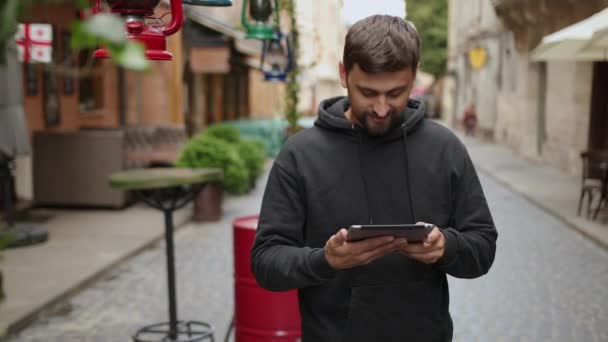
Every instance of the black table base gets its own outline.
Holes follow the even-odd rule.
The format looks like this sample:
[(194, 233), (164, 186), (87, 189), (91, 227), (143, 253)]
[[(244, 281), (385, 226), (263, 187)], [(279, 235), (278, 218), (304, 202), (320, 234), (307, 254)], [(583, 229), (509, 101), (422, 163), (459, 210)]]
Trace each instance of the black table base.
[(191, 321), (178, 321), (177, 323), (176, 330), (172, 331), (170, 322), (166, 322), (154, 324), (141, 328), (133, 337), (134, 342), (150, 342), (154, 341), (173, 342), (196, 342), (208, 340), (214, 342), (213, 329), (209, 324), (201, 322)]
[(165, 232), (169, 312), (169, 321), (146, 326), (140, 329), (133, 337), (134, 342), (194, 342), (207, 340), (214, 341), (212, 326), (208, 323), (192, 321), (178, 321), (177, 314), (177, 305), (175, 281), (174, 243), (173, 236), (174, 227), (173, 218), (173, 212), (187, 205), (201, 188), (200, 186), (180, 186), (150, 190), (138, 190), (133, 192), (144, 202), (152, 207), (163, 211), (165, 220)]

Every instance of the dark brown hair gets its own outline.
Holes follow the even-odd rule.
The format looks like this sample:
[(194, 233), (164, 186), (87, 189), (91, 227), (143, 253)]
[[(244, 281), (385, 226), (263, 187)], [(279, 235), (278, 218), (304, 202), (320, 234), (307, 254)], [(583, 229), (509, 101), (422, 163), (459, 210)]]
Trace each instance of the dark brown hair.
[(416, 72), (420, 58), (420, 37), (413, 25), (402, 18), (388, 15), (373, 15), (356, 22), (348, 31), (346, 36), (343, 57), (343, 63), (347, 72), (351, 71), (356, 63), (365, 73), (393, 72), (409, 67)]

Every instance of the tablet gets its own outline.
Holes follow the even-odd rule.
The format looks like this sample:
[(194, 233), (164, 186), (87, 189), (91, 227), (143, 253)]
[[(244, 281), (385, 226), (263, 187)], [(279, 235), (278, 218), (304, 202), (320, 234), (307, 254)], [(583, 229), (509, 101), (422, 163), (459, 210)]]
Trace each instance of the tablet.
[(435, 226), (431, 224), (386, 224), (384, 225), (353, 225), (348, 228), (347, 241), (357, 241), (373, 237), (382, 236), (387, 236), (402, 237), (406, 238), (409, 243), (421, 243), (433, 229)]

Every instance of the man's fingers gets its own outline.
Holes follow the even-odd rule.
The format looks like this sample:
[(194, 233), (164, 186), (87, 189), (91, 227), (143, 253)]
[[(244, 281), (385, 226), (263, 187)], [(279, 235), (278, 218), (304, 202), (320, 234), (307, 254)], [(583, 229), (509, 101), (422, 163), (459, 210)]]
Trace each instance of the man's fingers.
[(380, 236), (382, 237), (377, 237), (355, 242), (350, 242), (349, 245), (350, 245), (352, 254), (359, 255), (375, 249), (383, 245), (393, 242), (395, 238), (391, 236)]
[(340, 229), (337, 233), (330, 237), (329, 242), (331, 247), (336, 248), (342, 245), (343, 245), (346, 240), (346, 230), (344, 229)]
[(346, 229), (341, 229), (335, 234), (336, 236), (336, 240), (334, 241), (340, 245), (344, 244), (344, 242), (346, 242), (347, 237), (347, 233)]
[(382, 256), (399, 248), (399, 244), (403, 243), (401, 239), (398, 242), (397, 240), (380, 246), (375, 249), (365, 252), (359, 255), (359, 261), (363, 264), (367, 264)]
[(426, 253), (407, 253), (406, 256), (407, 256), (418, 261), (428, 264), (436, 262), (441, 256), (442, 256), (440, 252), (436, 251), (432, 251), (434, 252)]
[(401, 248), (401, 250), (407, 253), (423, 254), (443, 249), (443, 246), (437, 245), (439, 244), (431, 245), (427, 245), (419, 243), (417, 244), (408, 244), (408, 245)]

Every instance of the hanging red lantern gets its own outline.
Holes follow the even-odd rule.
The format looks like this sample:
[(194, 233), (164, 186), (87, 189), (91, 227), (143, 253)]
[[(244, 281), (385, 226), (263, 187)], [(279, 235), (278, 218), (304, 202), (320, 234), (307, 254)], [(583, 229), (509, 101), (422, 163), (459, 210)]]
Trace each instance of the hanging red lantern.
[[(106, 0), (112, 12), (121, 16), (125, 21), (125, 31), (126, 37), (143, 43), (146, 49), (145, 54), (146, 58), (153, 60), (172, 60), (172, 54), (166, 50), (166, 37), (175, 33), (181, 28), (183, 21), (183, 10), (181, 0), (170, 0), (172, 17), (168, 25), (159, 27), (146, 24), (146, 18), (154, 15), (154, 10), (161, 0)], [(107, 50), (102, 48), (95, 51), (93, 55), (97, 58), (109, 58), (110, 54)], [(95, 0), (95, 5), (93, 9), (93, 13), (97, 13), (101, 12), (101, 0)]]

